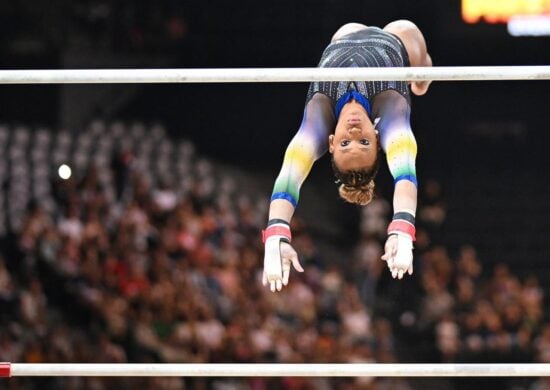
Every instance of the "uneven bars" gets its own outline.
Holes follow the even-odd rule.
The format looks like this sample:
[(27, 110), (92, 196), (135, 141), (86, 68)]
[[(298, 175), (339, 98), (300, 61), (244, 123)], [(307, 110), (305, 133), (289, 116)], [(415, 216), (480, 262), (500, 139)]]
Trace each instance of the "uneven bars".
[(211, 68), (199, 69), (71, 69), (45, 70), (0, 70), (0, 84), (65, 84), (136, 83), (238, 83), (261, 82), (300, 82), (323, 81), (420, 81), (424, 80), (441, 81), (519, 80), (550, 80), (550, 66), (473, 66), (471, 67), (403, 67), (381, 68), (235, 68), (215, 69)]
[(0, 363), (0, 377), (55, 376), (69, 376), (126, 377), (158, 377), (162, 376), (179, 377), (533, 377), (550, 376), (550, 364), (535, 363), (531, 364), (364, 364), (360, 363), (346, 364), (78, 364), (36, 364)]

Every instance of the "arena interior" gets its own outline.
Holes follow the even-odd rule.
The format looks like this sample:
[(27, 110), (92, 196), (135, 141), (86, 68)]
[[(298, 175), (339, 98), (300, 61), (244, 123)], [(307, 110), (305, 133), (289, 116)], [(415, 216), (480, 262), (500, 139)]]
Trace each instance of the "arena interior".
[[(426, 96), (412, 98), (412, 125), (418, 144), (419, 201), (413, 275), (394, 281), (381, 257), (391, 210), (393, 179), (384, 166), (378, 175), (375, 201), (362, 209), (339, 200), (328, 157), (320, 159), (304, 186), (292, 226), (293, 242), (306, 272), (292, 273), (289, 285), (278, 294), (262, 286), (263, 248), (260, 231), (265, 227), (271, 191), (286, 146), (300, 124), (308, 83), (186, 84), (0, 85), (0, 361), (30, 363), (550, 363), (550, 175), (550, 81), (434, 82)], [(282, 0), (276, 2), (114, 1), (21, 0), (0, 5), (0, 69), (314, 67), (331, 36), (341, 25), (351, 21), (380, 26), (397, 19), (410, 19), (423, 30), (435, 66), (550, 65), (550, 39), (527, 26), (525, 36), (513, 29), (498, 3), (523, 11), (520, 1)], [(0, 378), (0, 389), (402, 389), (549, 389), (550, 381), (544, 378), (66, 378)], [(550, 4), (546, 1), (525, 2), (539, 5), (550, 35)]]

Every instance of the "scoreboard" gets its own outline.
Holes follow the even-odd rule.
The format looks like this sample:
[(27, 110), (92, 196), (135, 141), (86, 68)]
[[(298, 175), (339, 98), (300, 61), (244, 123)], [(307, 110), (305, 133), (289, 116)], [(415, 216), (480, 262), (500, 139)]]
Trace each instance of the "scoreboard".
[(512, 35), (518, 36), (525, 35), (550, 35), (550, 0), (462, 0), (461, 7), (461, 12), (463, 21), (469, 24), (485, 23), (494, 24), (507, 24), (508, 32)]

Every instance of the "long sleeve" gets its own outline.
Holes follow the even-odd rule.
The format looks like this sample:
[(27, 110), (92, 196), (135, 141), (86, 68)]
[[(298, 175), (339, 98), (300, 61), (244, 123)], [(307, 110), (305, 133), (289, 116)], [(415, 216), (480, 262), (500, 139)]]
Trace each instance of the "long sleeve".
[(415, 215), (417, 204), (417, 182), (415, 161), (417, 152), (417, 144), (410, 125), (410, 106), (408, 100), (396, 93), (388, 93), (385, 99), (381, 100), (374, 108), (375, 116), (380, 118), (376, 126), (380, 135), (381, 145), (385, 153), (389, 169), (394, 179), (394, 186), (393, 205), (394, 213), (404, 211)]
[(330, 102), (327, 97), (319, 95), (310, 100), (305, 109), (302, 122), (298, 131), (289, 144), (285, 153), (282, 167), (275, 182), (271, 199), (273, 201), (281, 199), (288, 201), (295, 208), (299, 200), (299, 194), (301, 186), (308, 175), (315, 161), (321, 157), (327, 150), (328, 146), (328, 136), (334, 125), (335, 121)]
[(410, 107), (408, 102), (399, 95), (399, 98), (384, 102), (383, 107), (376, 113), (380, 118), (376, 126), (380, 134), (381, 145), (386, 155), (388, 166), (396, 184), (402, 180), (408, 180), (417, 186), (416, 169), (415, 163), (417, 152), (417, 144), (410, 125)]

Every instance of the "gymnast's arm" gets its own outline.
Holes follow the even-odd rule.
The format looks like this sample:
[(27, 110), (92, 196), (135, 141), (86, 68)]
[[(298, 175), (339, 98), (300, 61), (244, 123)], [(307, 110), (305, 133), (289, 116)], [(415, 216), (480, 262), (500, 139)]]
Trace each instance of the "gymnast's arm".
[(324, 95), (317, 92), (306, 106), (300, 128), (287, 147), (284, 157), (283, 164), (274, 184), (269, 211), (269, 220), (280, 219), (289, 223), (299, 200), (299, 193), (301, 186), (312, 168), (314, 162), (320, 158), (327, 151), (328, 143), (328, 137), (335, 125), (335, 119), (330, 99)]
[(394, 190), (393, 203), (394, 213), (405, 211), (415, 214), (417, 205), (417, 183), (415, 162), (417, 153), (417, 144), (410, 125), (410, 105), (404, 97), (395, 91), (387, 91), (388, 96), (384, 97), (383, 101), (374, 106), (375, 116), (380, 118), (376, 126), (380, 136), (381, 145), (386, 155), (387, 164), (394, 179)]
[(263, 240), (265, 245), (264, 262), (264, 268), (262, 283), (269, 286), (273, 292), (282, 290), (283, 285), (288, 285), (291, 263), (298, 272), (304, 272), (299, 262), (297, 254), (290, 244), (291, 239), (290, 222), (299, 199), (300, 187), (309, 173), (314, 162), (318, 159), (327, 151), (329, 133), (335, 124), (335, 120), (330, 99), (318, 93), (306, 105), (302, 122), (298, 131), (291, 141), (286, 150), (282, 167), (274, 185), (270, 206), (268, 226), (263, 232)]
[(377, 127), (380, 134), (380, 139), (382, 147), (385, 152), (389, 169), (394, 179), (394, 191), (393, 202), (394, 216), (388, 228), (389, 236), (385, 246), (385, 252), (382, 259), (387, 261), (393, 277), (401, 279), (405, 273), (413, 274), (412, 261), (412, 243), (415, 239), (415, 218), (417, 203), (417, 185), (415, 161), (417, 152), (417, 144), (410, 125), (410, 105), (404, 97), (395, 91), (387, 91), (382, 100), (377, 102), (378, 106), (373, 107), (376, 116), (380, 118)]

